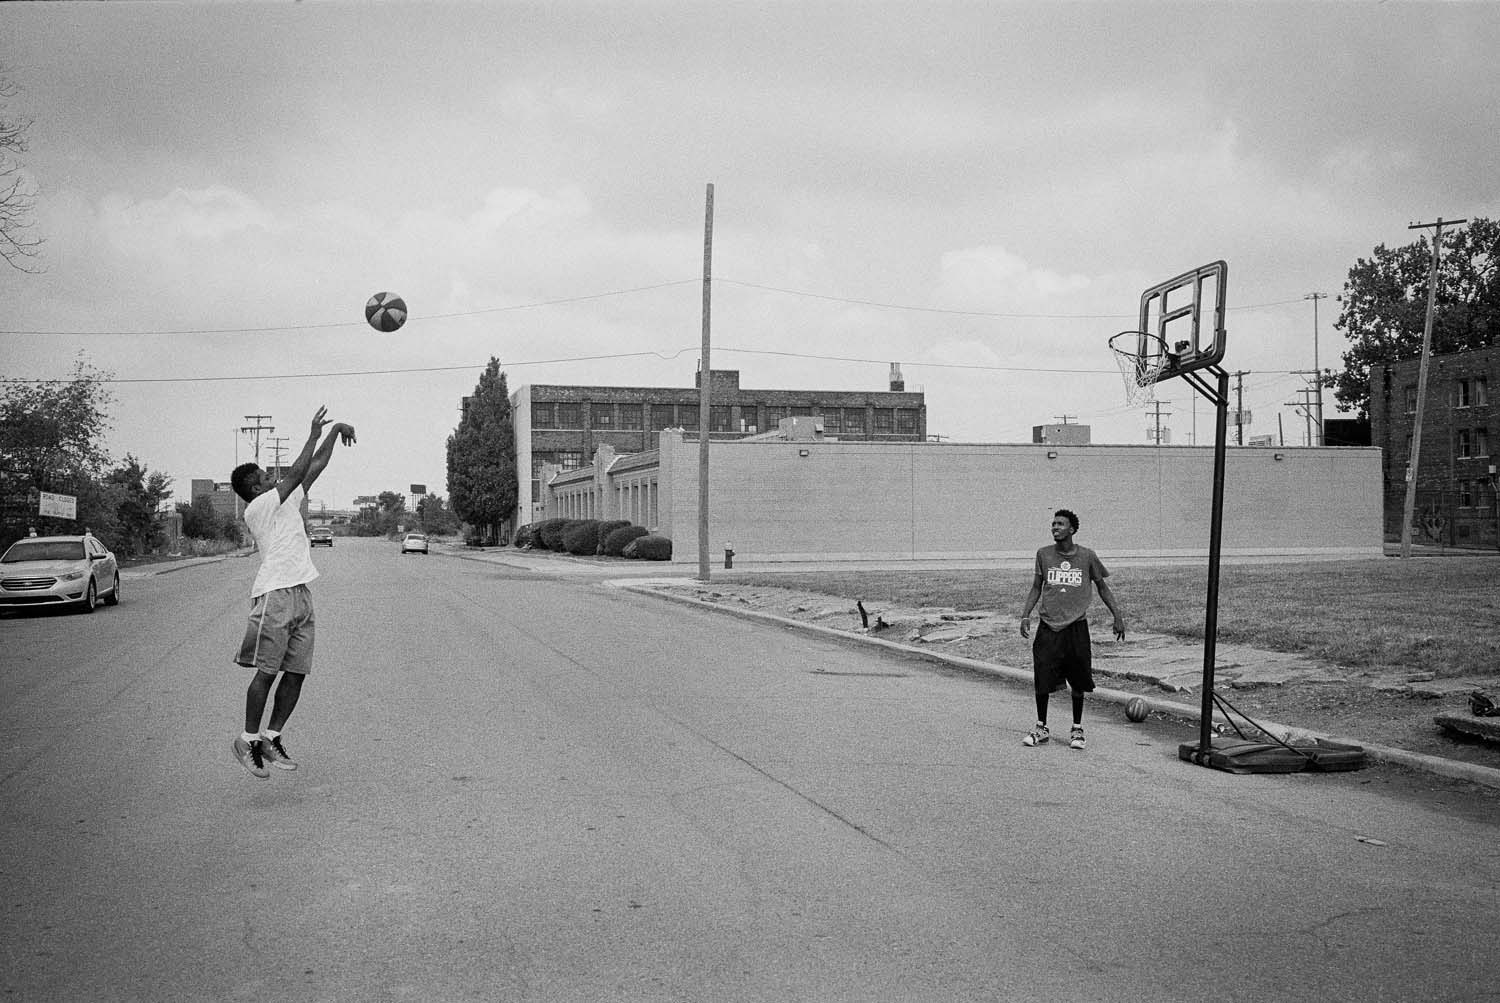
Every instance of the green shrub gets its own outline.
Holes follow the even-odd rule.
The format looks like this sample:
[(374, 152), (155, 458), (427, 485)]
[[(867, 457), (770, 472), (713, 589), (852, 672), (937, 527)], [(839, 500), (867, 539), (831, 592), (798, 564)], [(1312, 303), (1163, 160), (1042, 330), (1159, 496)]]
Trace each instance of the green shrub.
[(561, 551), (561, 537), (566, 524), (572, 520), (556, 518), (543, 521), (538, 524), (534, 536), (534, 545), (543, 548), (556, 551)]
[(604, 539), (600, 551), (607, 556), (622, 556), (626, 546), (638, 538), (648, 535), (648, 531), (644, 527), (628, 524), (609, 533)]
[(597, 554), (604, 554), (604, 544), (609, 534), (618, 529), (631, 525), (630, 520), (604, 520), (599, 523)]
[(532, 536), (534, 529), (533, 525), (529, 524), (520, 527), (516, 530), (512, 542), (515, 547), (520, 548), (524, 548), (532, 542)]
[(666, 537), (652, 534), (648, 534), (633, 541), (634, 555), (637, 559), (662, 561), (670, 560), (672, 555), (672, 541)]
[(600, 522), (592, 519), (582, 519), (571, 522), (565, 529), (563, 536), (563, 547), (568, 554), (592, 556), (597, 553), (598, 546)]

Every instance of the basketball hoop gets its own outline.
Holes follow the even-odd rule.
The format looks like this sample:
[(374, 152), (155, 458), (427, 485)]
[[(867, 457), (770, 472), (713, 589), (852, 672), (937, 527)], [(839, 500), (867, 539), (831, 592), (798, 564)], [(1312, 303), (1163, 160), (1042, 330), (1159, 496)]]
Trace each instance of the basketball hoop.
[(1154, 388), (1169, 358), (1168, 346), (1160, 337), (1144, 332), (1130, 330), (1121, 332), (1109, 339), (1109, 346), (1115, 356), (1124, 381), (1127, 405), (1133, 407), (1142, 406), (1154, 400)]

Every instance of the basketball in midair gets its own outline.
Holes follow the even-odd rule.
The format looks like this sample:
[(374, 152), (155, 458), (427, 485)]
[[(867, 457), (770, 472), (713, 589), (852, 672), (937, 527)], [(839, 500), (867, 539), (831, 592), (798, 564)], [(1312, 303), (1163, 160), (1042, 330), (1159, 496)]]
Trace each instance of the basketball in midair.
[(372, 327), (381, 332), (389, 333), (398, 330), (404, 323), (407, 317), (407, 307), (403, 299), (394, 293), (380, 292), (371, 297), (365, 307), (366, 318)]
[(1132, 722), (1141, 722), (1147, 719), (1148, 713), (1148, 709), (1144, 700), (1138, 696), (1130, 700), (1126, 706), (1126, 716)]

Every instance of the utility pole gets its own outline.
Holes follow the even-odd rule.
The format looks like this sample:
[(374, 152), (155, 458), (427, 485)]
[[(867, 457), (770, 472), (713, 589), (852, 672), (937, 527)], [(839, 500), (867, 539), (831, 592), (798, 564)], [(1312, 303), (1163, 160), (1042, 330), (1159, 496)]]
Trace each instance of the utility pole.
[(1313, 440), (1310, 398), (1314, 392), (1308, 388), (1304, 388), (1295, 392), (1303, 396), (1301, 400), (1286, 402), (1283, 406), (1292, 408), (1294, 412), (1303, 415), (1305, 422), (1305, 444), (1311, 445)]
[(1244, 443), (1243, 376), (1248, 375), (1248, 371), (1238, 371), (1232, 374), (1236, 381), (1236, 415), (1235, 419), (1236, 429), (1236, 444), (1242, 446)]
[(271, 433), (275, 431), (274, 425), (266, 424), (272, 417), (271, 415), (258, 415), (244, 415), (246, 421), (255, 420), (255, 425), (240, 426), (241, 433), (249, 433), (253, 435), (254, 443), (254, 461), (259, 466), (260, 458), (260, 445), (262, 433)]
[[(1418, 480), (1425, 402), (1437, 292), (1442, 233), (1445, 221), (1439, 216), (1434, 224), (1410, 224), (1409, 229), (1434, 229), (1427, 305), (1420, 361), (1411, 453), (1406, 473), (1407, 481), (1403, 513), (1401, 548), (1401, 559), (1410, 558), (1412, 525)], [(1466, 219), (1446, 221), (1449, 226), (1465, 223)]]
[(706, 190), (702, 292), (702, 306), (701, 357), (699, 383), (699, 518), (698, 522), (699, 580), (706, 582), (710, 581), (709, 558), (709, 445), (711, 429), (711, 384), (710, 339), (712, 238), (714, 187), (710, 182)]
[(1325, 441), (1322, 424), (1320, 371), (1291, 371), (1289, 375), (1308, 377), (1315, 381), (1313, 386), (1295, 391), (1304, 398), (1301, 402), (1289, 405), (1304, 413), (1308, 427), (1308, 445), (1323, 445)]
[(1317, 445), (1321, 446), (1326, 445), (1322, 392), (1323, 388), (1318, 347), (1318, 301), (1327, 298), (1327, 294), (1314, 291), (1303, 298), (1313, 301), (1314, 308), (1314, 358), (1316, 386), (1316, 405)]
[(288, 441), (288, 437), (273, 437), (268, 437), (268, 441), (272, 444), (272, 448), (274, 457), (273, 461), (274, 467), (279, 474), (282, 467), (282, 456), (284, 449), (283, 444)]
[[(1154, 432), (1152, 432), (1152, 440), (1154, 444), (1160, 446), (1162, 442), (1162, 434), (1161, 421), (1163, 414), (1163, 408), (1172, 403), (1169, 401), (1154, 401), (1148, 406), (1152, 407), (1154, 419)], [(1170, 410), (1165, 413), (1170, 415)]]

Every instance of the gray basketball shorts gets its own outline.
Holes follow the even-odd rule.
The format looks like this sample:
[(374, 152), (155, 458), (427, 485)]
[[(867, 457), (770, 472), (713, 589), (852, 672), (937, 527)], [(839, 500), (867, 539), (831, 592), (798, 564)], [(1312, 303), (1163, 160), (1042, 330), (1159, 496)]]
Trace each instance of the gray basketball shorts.
[(1039, 694), (1050, 693), (1069, 687), (1078, 692), (1088, 692), (1095, 689), (1091, 665), (1091, 641), (1087, 620), (1078, 620), (1056, 631), (1039, 620), (1033, 646), (1035, 692)]
[(311, 671), (314, 646), (315, 626), (311, 593), (305, 584), (273, 590), (253, 599), (246, 631), (234, 661), (239, 665), (270, 673), (285, 672), (306, 675)]

